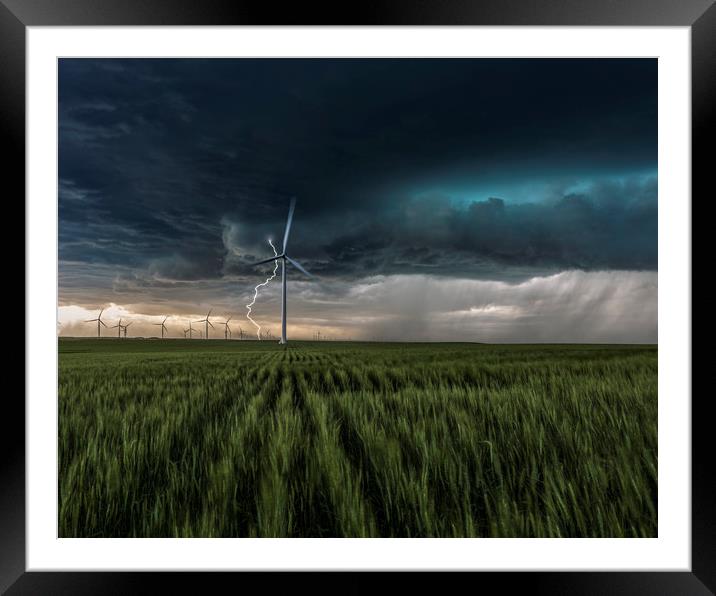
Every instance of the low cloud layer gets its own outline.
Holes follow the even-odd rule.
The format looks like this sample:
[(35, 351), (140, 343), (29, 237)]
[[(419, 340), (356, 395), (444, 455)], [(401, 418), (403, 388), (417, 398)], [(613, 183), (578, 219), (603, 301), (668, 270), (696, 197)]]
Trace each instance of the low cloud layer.
[[(289, 288), (289, 336), (308, 339), (317, 331), (332, 339), (424, 341), (537, 342), (654, 343), (657, 339), (657, 275), (653, 272), (596, 272), (566, 271), (550, 276), (533, 278), (517, 284), (467, 279), (452, 279), (423, 275), (375, 276), (355, 283), (339, 282), (332, 284), (292, 282)], [(155, 304), (110, 305), (103, 316), (108, 324), (114, 325), (119, 317), (134, 321), (130, 334), (146, 336), (157, 334), (158, 327), (151, 324), (161, 321), (164, 315), (171, 316), (167, 323), (171, 336), (180, 338), (189, 321), (203, 318), (207, 311), (183, 302), (167, 300), (160, 307)], [(216, 328), (211, 337), (224, 337), (220, 322), (231, 316), (234, 333), (241, 326), (247, 335), (254, 329), (245, 318), (247, 295), (234, 294), (231, 287), (214, 288), (217, 298), (213, 311)], [(96, 325), (81, 321), (96, 317), (97, 311), (73, 306), (60, 307), (60, 334), (66, 336), (91, 336), (96, 334)], [(254, 312), (256, 320), (276, 336), (279, 332), (280, 310), (279, 283), (274, 283), (261, 294)]]

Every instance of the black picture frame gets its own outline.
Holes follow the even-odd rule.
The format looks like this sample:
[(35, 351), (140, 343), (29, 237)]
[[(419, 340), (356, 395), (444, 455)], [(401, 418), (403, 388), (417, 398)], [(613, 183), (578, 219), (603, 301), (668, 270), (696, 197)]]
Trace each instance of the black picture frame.
[[(6, 152), (3, 163), (6, 206), (25, 193), (25, 44), (27, 26), (172, 25), (410, 25), (691, 26), (692, 47), (692, 195), (707, 199), (707, 175), (712, 166), (709, 147), (716, 102), (716, 9), (712, 0), (491, 0), (376, 0), (353, 5), (289, 3), (282, 7), (271, 2), (163, 0), (0, 0), (0, 128)], [(336, 574), (292, 573), (274, 574), (244, 573), (238, 582), (235, 575), (222, 573), (148, 573), (25, 572), (25, 470), (24, 403), (17, 392), (6, 391), (3, 406), (4, 429), (0, 473), (0, 590), (12, 594), (103, 594), (154, 593), (160, 583), (162, 592), (185, 591), (209, 593), (217, 582), (231, 581), (232, 590), (327, 589), (355, 593), (386, 586), (390, 578), (383, 574), (353, 572)], [(695, 394), (692, 403), (692, 572), (566, 572), (480, 573), (475, 589), (509, 591), (527, 588), (531, 592), (555, 594), (716, 594), (716, 492), (713, 485), (711, 421), (706, 414), (709, 395)], [(445, 589), (445, 576), (400, 575), (401, 589), (410, 589), (412, 581), (424, 589)], [(673, 398), (690, 399), (689, 394)]]

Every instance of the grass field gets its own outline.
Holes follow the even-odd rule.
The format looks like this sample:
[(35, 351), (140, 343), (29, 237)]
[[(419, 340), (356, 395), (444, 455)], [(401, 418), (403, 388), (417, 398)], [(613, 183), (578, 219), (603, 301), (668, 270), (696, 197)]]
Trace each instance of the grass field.
[(272, 342), (176, 340), (59, 339), (59, 536), (64, 537), (204, 537), (273, 536), (349, 537), (380, 536), (421, 537), (654, 537), (657, 533), (657, 347), (641, 346), (313, 343), (296, 341), (285, 349)]

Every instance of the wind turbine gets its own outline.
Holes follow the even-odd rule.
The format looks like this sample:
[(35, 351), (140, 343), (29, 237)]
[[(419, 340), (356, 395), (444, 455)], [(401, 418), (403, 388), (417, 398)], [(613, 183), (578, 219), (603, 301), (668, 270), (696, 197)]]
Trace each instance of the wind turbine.
[(299, 263), (287, 255), (287, 244), (295, 207), (295, 198), (291, 198), (287, 222), (283, 239), (282, 252), (281, 254), (263, 260), (253, 264), (255, 266), (280, 260), (282, 267), (282, 290), (281, 313), (282, 323), (280, 344), (287, 344), (286, 331), (286, 307), (287, 285), (287, 280), (286, 261), (290, 263), (300, 271), (309, 277), (313, 277), (310, 273), (303, 268)]
[(153, 323), (153, 325), (157, 326), (161, 326), (161, 337), (163, 340), (166, 328), (165, 323), (169, 316), (165, 316), (164, 320), (160, 323)]
[(230, 328), (228, 324), (232, 317), (229, 317), (226, 321), (221, 324), (225, 324), (224, 336), (225, 334), (225, 340), (231, 338), (232, 333)]
[(103, 312), (104, 308), (102, 308), (97, 318), (96, 319), (86, 320), (83, 322), (97, 322), (97, 334), (98, 338), (101, 337), (101, 329), (100, 324), (107, 328), (107, 325), (101, 320), (101, 316)]
[(127, 336), (127, 329), (132, 323), (132, 321), (130, 321), (130, 322), (123, 326), (123, 335), (125, 339)]
[(240, 326), (239, 329), (239, 336), (240, 340), (243, 340), (244, 333), (242, 328)]
[(110, 328), (118, 328), (118, 338), (121, 338), (121, 334), (123, 327), (122, 323), (122, 319), (120, 317), (118, 324), (115, 325)]
[(184, 339), (186, 339), (187, 333), (191, 332), (190, 331), (190, 329), (184, 329), (183, 331), (184, 337)]
[(192, 339), (193, 339), (193, 333), (192, 322), (190, 321), (189, 327), (188, 332), (189, 330), (189, 338)]
[(193, 322), (205, 322), (206, 335), (206, 339), (210, 338), (209, 337), (209, 326), (211, 326), (213, 330), (214, 327), (213, 324), (209, 321), (209, 317), (213, 309), (210, 309), (205, 318), (205, 319), (200, 320), (196, 321)]

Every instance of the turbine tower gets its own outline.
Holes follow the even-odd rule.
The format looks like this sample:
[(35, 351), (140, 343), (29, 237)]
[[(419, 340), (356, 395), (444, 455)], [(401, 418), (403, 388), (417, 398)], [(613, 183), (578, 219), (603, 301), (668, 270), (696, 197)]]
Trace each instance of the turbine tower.
[(131, 320), (130, 322), (123, 326), (123, 336), (126, 340), (127, 336), (127, 328), (132, 324)]
[[(205, 318), (194, 322), (204, 322), (205, 324), (205, 329), (206, 333), (205, 334), (207, 340), (209, 337), (209, 326), (211, 326), (213, 330), (214, 327), (213, 324), (209, 321), (209, 317), (213, 309), (210, 309)], [(201, 333), (200, 336), (201, 338)]]
[(121, 334), (123, 327), (122, 323), (122, 319), (120, 318), (118, 323), (110, 328), (118, 328), (118, 338), (121, 338)]
[(239, 329), (239, 339), (242, 340), (243, 340), (244, 334), (243, 330), (240, 326)]
[(225, 340), (230, 339), (232, 334), (230, 328), (228, 324), (232, 317), (230, 317), (223, 323), (225, 327), (224, 333), (225, 337)]
[(290, 202), (289, 212), (283, 239), (282, 253), (276, 256), (268, 258), (253, 264), (255, 266), (279, 260), (281, 261), (282, 283), (282, 290), (281, 313), (282, 323), (280, 344), (287, 344), (286, 332), (287, 316), (286, 312), (287, 284), (287, 274), (286, 265), (287, 261), (303, 273), (309, 277), (313, 277), (310, 273), (303, 268), (299, 263), (287, 255), (287, 244), (295, 207), (295, 197)]
[(86, 320), (83, 322), (97, 322), (97, 338), (101, 337), (101, 329), (100, 325), (107, 327), (107, 325), (101, 320), (101, 316), (103, 312), (104, 308), (102, 308), (99, 313), (98, 317), (96, 319)]
[(190, 320), (189, 329), (189, 338), (192, 339), (193, 339), (193, 332), (192, 323)]
[(164, 334), (167, 329), (165, 325), (165, 323), (169, 316), (165, 316), (164, 320), (160, 323), (154, 323), (153, 325), (157, 326), (161, 326), (161, 336), (162, 340), (164, 338)]

